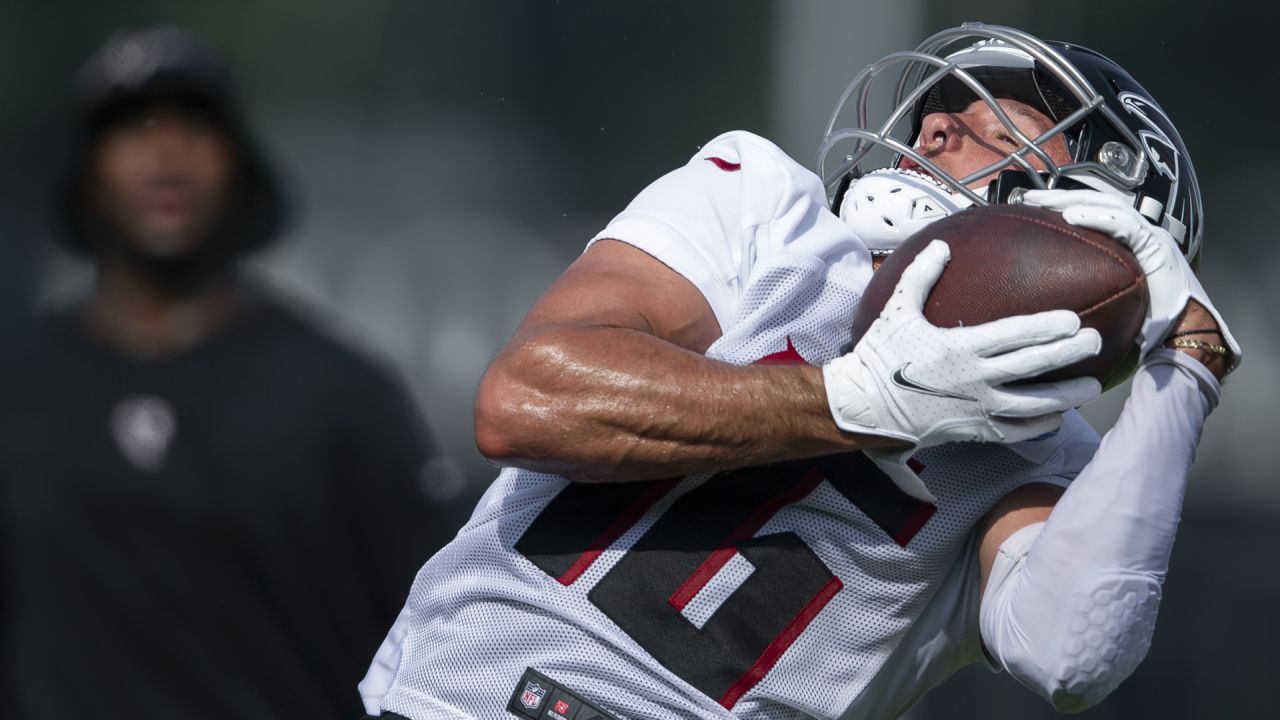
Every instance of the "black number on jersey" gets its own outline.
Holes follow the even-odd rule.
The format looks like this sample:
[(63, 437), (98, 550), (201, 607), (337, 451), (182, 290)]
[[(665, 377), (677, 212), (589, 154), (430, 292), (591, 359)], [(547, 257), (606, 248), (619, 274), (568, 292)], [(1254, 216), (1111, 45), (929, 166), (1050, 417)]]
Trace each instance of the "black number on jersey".
[[(933, 513), (934, 506), (907, 496), (865, 456), (859, 453), (719, 473), (675, 501), (588, 593), (589, 600), (665, 667), (728, 709), (760, 680), (843, 585), (795, 532), (780, 532), (756, 537), (756, 533), (781, 509), (804, 498), (825, 479), (900, 545), (905, 547)], [(572, 483), (553, 499), (516, 543), (514, 548), (563, 585), (571, 585), (620, 537), (676, 485), (673, 481), (593, 485)], [(719, 571), (739, 555), (751, 565), (737, 567), (746, 578), (715, 608), (713, 583)]]

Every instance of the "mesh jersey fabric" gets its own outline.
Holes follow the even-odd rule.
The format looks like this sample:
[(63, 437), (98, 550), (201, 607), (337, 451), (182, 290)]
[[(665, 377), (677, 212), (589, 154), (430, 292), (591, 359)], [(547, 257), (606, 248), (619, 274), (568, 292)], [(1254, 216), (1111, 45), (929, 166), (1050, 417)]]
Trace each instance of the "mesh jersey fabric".
[(781, 253), (813, 257), (848, 277), (860, 289), (871, 277), (870, 253), (845, 223), (827, 210), (822, 182), (768, 140), (743, 130), (726, 133), (709, 142), (685, 165), (649, 184), (592, 242), (617, 238), (647, 252), (684, 276), (703, 293), (725, 331), (744, 313), (741, 304), (745, 289), (759, 263)]
[[(973, 528), (998, 499), (1027, 481), (1066, 482), (1089, 458), (1098, 437), (1074, 412), (1059, 433), (1014, 447), (959, 443), (919, 452), (919, 474), (939, 502), (929, 505), (902, 494), (861, 453), (660, 482), (573, 486), (562, 477), (505, 469), (456, 539), (421, 568), (402, 612), (361, 686), (367, 706), (414, 718), (459, 717), (502, 718), (518, 677), (529, 666), (625, 718), (816, 718), (896, 716), (956, 668), (981, 659), (977, 625), (977, 567)], [(631, 235), (612, 226), (600, 235), (632, 242), (679, 271), (702, 263), (699, 278), (742, 277), (721, 287), (735, 309), (708, 355), (737, 365), (760, 361), (826, 362), (848, 348), (850, 319), (866, 279), (857, 239), (807, 205), (820, 200), (800, 198), (772, 206), (822, 221), (790, 223), (753, 224), (754, 256), (741, 277), (723, 239), (745, 232), (740, 226), (692, 239), (675, 255), (663, 251), (678, 241), (681, 222), (713, 228), (715, 220), (684, 218), (653, 220), (660, 242), (630, 222)], [(717, 182), (694, 161), (698, 182)], [(710, 143), (701, 154), (727, 151)], [(750, 156), (726, 159), (745, 166)]]

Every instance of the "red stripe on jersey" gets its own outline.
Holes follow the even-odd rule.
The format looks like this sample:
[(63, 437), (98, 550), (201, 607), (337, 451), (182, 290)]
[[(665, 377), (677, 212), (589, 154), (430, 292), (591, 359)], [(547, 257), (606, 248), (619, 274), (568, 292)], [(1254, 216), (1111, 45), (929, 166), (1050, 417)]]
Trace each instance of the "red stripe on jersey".
[(731, 162), (715, 156), (706, 158), (706, 159), (714, 164), (718, 168), (727, 172), (733, 172), (741, 169), (741, 164), (739, 163)]
[(930, 503), (923, 503), (918, 506), (910, 516), (906, 519), (893, 536), (893, 540), (902, 547), (906, 547), (910, 541), (923, 527), (936, 511), (936, 506)]
[(761, 505), (740, 525), (734, 530), (719, 548), (711, 553), (707, 558), (673, 593), (668, 600), (669, 604), (678, 611), (682, 610), (737, 552), (735, 545), (739, 541), (753, 537), (760, 528), (782, 508), (803, 499), (825, 479), (819, 469), (812, 469), (785, 493), (774, 497)]
[(825, 606), (843, 587), (842, 582), (836, 577), (832, 577), (774, 640), (767, 647), (756, 661), (726, 692), (718, 702), (727, 709), (731, 709), (741, 697), (757, 684), (767, 674), (795, 640)]
[(588, 545), (588, 549), (581, 554), (577, 559), (557, 580), (563, 585), (571, 585), (596, 561), (603, 552), (615, 542), (643, 516), (649, 509), (666, 495), (679, 482), (678, 478), (654, 483), (650, 490), (638, 498), (610, 525)]
[(785, 350), (767, 355), (755, 361), (753, 364), (808, 364), (806, 360), (798, 352), (794, 346), (791, 338), (787, 336)]

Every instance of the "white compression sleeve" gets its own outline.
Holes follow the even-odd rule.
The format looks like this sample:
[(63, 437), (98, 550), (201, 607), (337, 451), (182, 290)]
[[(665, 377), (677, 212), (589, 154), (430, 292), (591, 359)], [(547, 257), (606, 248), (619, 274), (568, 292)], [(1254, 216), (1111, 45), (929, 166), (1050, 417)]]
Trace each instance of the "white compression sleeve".
[(1173, 350), (1157, 350), (1134, 376), (1130, 395), (1114, 428), (1104, 436), (1098, 451), (1056, 504), (1047, 522), (1023, 528), (1002, 543), (980, 606), (980, 629), (984, 644), (1000, 666), (1062, 711), (1078, 711), (1099, 702), (1139, 665), (1149, 646), (1190, 469), (1205, 420), (1219, 400), (1219, 382), (1199, 362)]

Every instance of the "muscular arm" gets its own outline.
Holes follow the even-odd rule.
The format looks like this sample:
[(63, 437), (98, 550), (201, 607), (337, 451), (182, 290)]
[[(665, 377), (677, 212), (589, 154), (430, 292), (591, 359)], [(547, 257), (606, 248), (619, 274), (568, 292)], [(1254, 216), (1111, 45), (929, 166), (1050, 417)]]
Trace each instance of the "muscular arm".
[(888, 439), (842, 432), (832, 421), (820, 368), (798, 365), (738, 367), (709, 359), (702, 354), (721, 332), (708, 302), (688, 280), (649, 255), (620, 241), (602, 240), (584, 253), (544, 294), (482, 378), (474, 411), (479, 451), (494, 462), (590, 481), (653, 479), (887, 445)]

